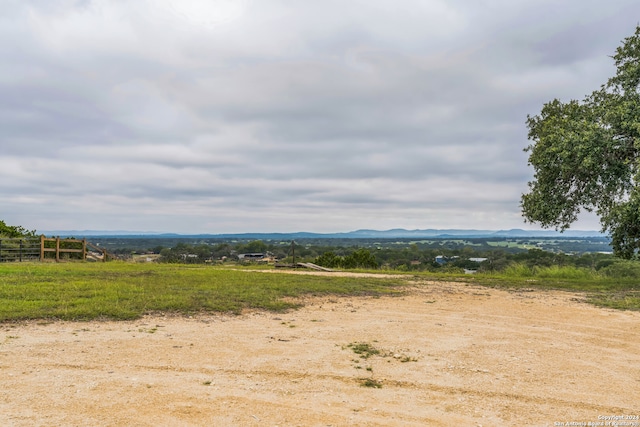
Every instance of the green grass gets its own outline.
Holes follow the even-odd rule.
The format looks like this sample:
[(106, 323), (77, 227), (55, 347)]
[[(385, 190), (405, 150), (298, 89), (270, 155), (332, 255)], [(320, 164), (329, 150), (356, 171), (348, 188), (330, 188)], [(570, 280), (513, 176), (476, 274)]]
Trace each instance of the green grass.
[(304, 294), (379, 295), (397, 292), (396, 286), (402, 283), (398, 280), (281, 274), (268, 274), (257, 272), (233, 270), (208, 266), (197, 266), (111, 262), (107, 263), (14, 263), (0, 264), (0, 321), (36, 319), (88, 320), (97, 318), (114, 319), (134, 319), (148, 313), (159, 312), (191, 313), (204, 312), (224, 312), (239, 313), (244, 309), (251, 308), (275, 311), (284, 311), (299, 306), (290, 299)]
[(510, 288), (560, 289), (588, 295), (586, 300), (598, 306), (628, 310), (640, 310), (640, 263), (620, 262), (597, 271), (588, 268), (562, 267), (529, 268), (523, 265), (513, 266), (500, 273), (470, 275), (434, 273), (407, 274), (400, 278), (368, 278), (264, 273), (235, 268), (165, 264), (144, 264), (112, 262), (108, 263), (0, 263), (0, 322), (33, 319), (89, 320), (94, 319), (135, 319), (149, 313), (160, 312), (187, 314), (202, 312), (224, 312), (239, 313), (244, 309), (260, 309), (274, 311), (283, 311), (299, 307), (294, 298), (305, 294), (362, 295), (378, 295), (398, 293), (398, 287), (417, 277), (428, 280), (468, 282), (493, 287)]
[[(619, 266), (598, 271), (592, 269), (569, 266), (534, 267), (530, 268), (523, 265), (511, 266), (501, 273), (481, 274), (475, 276), (470, 280), (483, 285), (516, 289), (521, 288), (529, 288), (572, 291), (586, 294), (588, 301), (596, 306), (628, 310), (640, 310), (640, 274), (637, 275), (627, 270), (627, 262), (621, 262)], [(621, 270), (625, 274), (620, 274)]]

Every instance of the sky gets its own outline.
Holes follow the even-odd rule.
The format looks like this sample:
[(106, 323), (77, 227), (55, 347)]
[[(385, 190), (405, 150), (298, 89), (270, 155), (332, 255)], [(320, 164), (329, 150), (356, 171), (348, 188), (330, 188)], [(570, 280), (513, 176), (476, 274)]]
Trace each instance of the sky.
[[(192, 233), (295, 232), (341, 232), (359, 229), (539, 229), (523, 221), (519, 204), (534, 171), (527, 165), (527, 115), (535, 115), (548, 100), (583, 99), (616, 72), (611, 57), (624, 38), (632, 35), (640, 19), (640, 3), (635, 0), (517, 0), (322, 0), (2, 0), (0, 19), (0, 221), (37, 230), (117, 230)], [(596, 217), (583, 217), (572, 229), (600, 229)]]

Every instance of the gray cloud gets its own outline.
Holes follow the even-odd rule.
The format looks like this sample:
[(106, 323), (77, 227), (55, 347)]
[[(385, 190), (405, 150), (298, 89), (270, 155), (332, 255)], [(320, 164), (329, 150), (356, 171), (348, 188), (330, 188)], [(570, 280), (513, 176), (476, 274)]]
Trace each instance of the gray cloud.
[(0, 17), (0, 190), (4, 221), (40, 229), (126, 229), (189, 232), (292, 231), (343, 231), (359, 228), (506, 228), (523, 226), (518, 204), (531, 173), (526, 164), (526, 115), (538, 113), (543, 103), (554, 98), (581, 98), (598, 87), (615, 71), (610, 56), (623, 38), (633, 34), (640, 8), (634, 1), (590, 2), (420, 1), (360, 1), (301, 4), (275, 0), (257, 1), (84, 0), (10, 1)]

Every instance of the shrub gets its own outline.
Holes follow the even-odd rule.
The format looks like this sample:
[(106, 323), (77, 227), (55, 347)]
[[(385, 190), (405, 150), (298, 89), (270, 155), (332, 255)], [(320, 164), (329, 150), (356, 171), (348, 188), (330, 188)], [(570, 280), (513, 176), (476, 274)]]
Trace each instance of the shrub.
[(551, 279), (590, 279), (594, 276), (594, 272), (590, 269), (574, 267), (575, 266), (560, 266), (554, 265), (547, 267), (538, 267), (534, 268), (534, 273), (536, 277)]
[(35, 237), (36, 230), (28, 230), (21, 226), (8, 226), (4, 221), (0, 220), (0, 237), (16, 238), (23, 237)]
[(507, 266), (503, 271), (503, 275), (510, 277), (533, 277), (534, 273), (533, 269), (524, 264), (520, 263), (514, 263)]
[(327, 252), (316, 258), (313, 262), (319, 265), (330, 268), (344, 268), (348, 269), (363, 268), (378, 268), (379, 266), (374, 255), (365, 249), (359, 249), (348, 255), (343, 257), (336, 255), (332, 252)]
[(621, 261), (614, 262), (614, 263), (601, 269), (600, 272), (603, 275), (607, 277), (620, 279), (621, 278), (640, 278), (640, 264), (636, 261)]

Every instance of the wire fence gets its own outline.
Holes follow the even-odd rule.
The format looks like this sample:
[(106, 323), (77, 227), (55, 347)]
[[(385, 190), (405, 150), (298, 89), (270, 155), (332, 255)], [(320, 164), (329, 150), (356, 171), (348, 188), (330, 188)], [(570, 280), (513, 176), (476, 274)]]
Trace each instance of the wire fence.
[(0, 262), (17, 262), (39, 260), (41, 259), (41, 238), (0, 238)]

